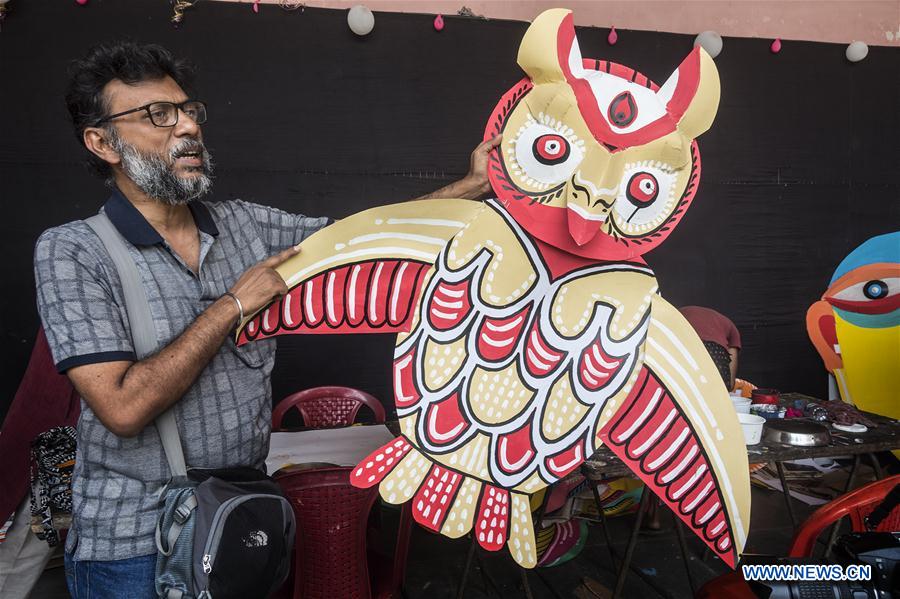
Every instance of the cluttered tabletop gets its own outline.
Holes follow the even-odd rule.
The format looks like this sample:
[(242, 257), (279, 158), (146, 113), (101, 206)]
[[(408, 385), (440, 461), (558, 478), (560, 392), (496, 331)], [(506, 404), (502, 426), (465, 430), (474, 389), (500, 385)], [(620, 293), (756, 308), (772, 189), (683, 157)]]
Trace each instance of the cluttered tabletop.
[(803, 458), (828, 457), (880, 452), (900, 448), (900, 422), (886, 417), (859, 411), (843, 402), (824, 402), (799, 393), (785, 393), (781, 395), (783, 402), (790, 403), (799, 402), (814, 403), (816, 408), (804, 410), (805, 416), (794, 419), (801, 422), (813, 422), (821, 424), (827, 428), (830, 439), (830, 443), (819, 445), (791, 445), (768, 440), (765, 435), (757, 446), (748, 446), (748, 455), (750, 464)]
[[(778, 408), (765, 415), (766, 420), (759, 443), (747, 446), (749, 464), (757, 464), (807, 458), (819, 458), (872, 453), (900, 449), (900, 421), (857, 410), (843, 402), (827, 402), (799, 393), (781, 393), (777, 403)], [(585, 469), (594, 474), (606, 477), (629, 476), (631, 471), (605, 446), (598, 449), (585, 463)], [(788, 438), (789, 432), (776, 433), (778, 428), (792, 429), (805, 432), (811, 437), (807, 439), (801, 434)], [(788, 440), (806, 444), (800, 445), (784, 443)]]

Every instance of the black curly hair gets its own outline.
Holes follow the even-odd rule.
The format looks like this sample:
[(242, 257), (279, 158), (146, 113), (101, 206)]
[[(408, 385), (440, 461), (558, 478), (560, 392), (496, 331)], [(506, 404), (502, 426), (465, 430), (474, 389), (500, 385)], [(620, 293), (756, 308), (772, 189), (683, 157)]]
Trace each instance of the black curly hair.
[[(103, 90), (109, 82), (117, 79), (127, 84), (134, 84), (144, 81), (161, 79), (168, 75), (186, 91), (192, 83), (193, 69), (186, 61), (176, 58), (164, 47), (154, 44), (142, 44), (131, 41), (115, 42), (93, 46), (84, 57), (71, 63), (69, 69), (69, 79), (65, 99), (74, 127), (74, 133), (83, 146), (83, 133), (86, 128), (94, 126), (108, 114), (109, 106)], [(88, 166), (98, 176), (107, 180), (111, 175), (111, 166), (89, 151)]]

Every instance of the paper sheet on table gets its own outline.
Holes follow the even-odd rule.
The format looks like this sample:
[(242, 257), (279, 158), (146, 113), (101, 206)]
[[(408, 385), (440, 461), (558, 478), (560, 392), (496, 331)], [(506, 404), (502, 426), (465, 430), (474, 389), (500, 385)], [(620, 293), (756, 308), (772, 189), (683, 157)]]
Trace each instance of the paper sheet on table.
[(354, 466), (371, 452), (395, 437), (384, 425), (368, 425), (331, 429), (311, 430), (292, 432), (275, 432), (271, 434), (270, 449), (266, 461), (267, 472), (271, 474), (286, 465), (309, 463), (327, 463), (342, 466)]
[[(765, 486), (775, 491), (784, 492), (779, 478), (769, 475), (762, 471), (756, 471), (750, 477), (761, 483)], [(789, 489), (790, 496), (810, 506), (817, 506), (825, 504), (828, 500), (801, 492), (792, 488)]]

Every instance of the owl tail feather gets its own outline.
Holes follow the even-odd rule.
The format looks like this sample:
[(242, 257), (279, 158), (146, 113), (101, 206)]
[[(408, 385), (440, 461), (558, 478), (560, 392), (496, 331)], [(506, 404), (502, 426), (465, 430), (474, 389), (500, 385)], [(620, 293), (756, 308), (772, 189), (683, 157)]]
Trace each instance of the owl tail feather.
[(425, 528), (452, 538), (458, 538), (471, 531), (480, 546), (489, 551), (497, 551), (507, 544), (515, 561), (525, 568), (534, 568), (537, 561), (535, 538), (528, 496), (488, 484), (432, 461), (414, 449), (407, 439), (401, 435), (363, 459), (351, 474), (350, 481), (356, 487), (367, 488), (379, 483), (380, 496), (388, 503), (397, 504), (413, 501), (413, 519)]
[(358, 464), (356, 469), (351, 473), (350, 480), (351, 484), (358, 488), (368, 488), (379, 483), (398, 466), (408, 453), (412, 450), (412, 446), (403, 436), (392, 440), (373, 452)]

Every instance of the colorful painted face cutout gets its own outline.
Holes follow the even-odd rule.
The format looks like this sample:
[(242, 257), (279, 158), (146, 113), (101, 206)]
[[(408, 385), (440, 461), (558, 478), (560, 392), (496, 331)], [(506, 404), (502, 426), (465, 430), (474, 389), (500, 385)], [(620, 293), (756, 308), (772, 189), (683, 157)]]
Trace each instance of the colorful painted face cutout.
[(810, 338), (822, 358), (826, 369), (834, 375), (841, 398), (865, 410), (894, 418), (900, 417), (900, 403), (896, 399), (896, 391), (900, 382), (900, 316), (900, 231), (871, 238), (850, 253), (837, 268), (821, 300), (814, 303), (807, 312), (807, 327)]
[(700, 158), (694, 138), (710, 127), (718, 102), (718, 79), (713, 61), (698, 47), (690, 54), (661, 88), (633, 69), (610, 62), (581, 58), (570, 15), (561, 19), (536, 20), (526, 35), (519, 52), (519, 64), (529, 75), (506, 93), (497, 104), (485, 132), (486, 140), (501, 132), (504, 137), (500, 149), (492, 156), (489, 174), (496, 195), (530, 233), (545, 242), (577, 255), (600, 260), (634, 259), (661, 243), (680, 221), (695, 195), (700, 172)]

